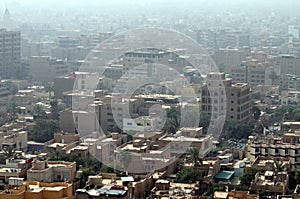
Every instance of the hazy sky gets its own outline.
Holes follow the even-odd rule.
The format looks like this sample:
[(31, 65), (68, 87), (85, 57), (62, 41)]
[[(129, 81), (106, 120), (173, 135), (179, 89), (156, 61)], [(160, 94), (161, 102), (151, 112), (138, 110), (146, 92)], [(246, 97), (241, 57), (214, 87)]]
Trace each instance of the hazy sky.
[(1, 0), (2, 7), (5, 7), (5, 4), (8, 5), (12, 4), (24, 6), (41, 7), (45, 7), (49, 6), (52, 8), (60, 8), (64, 6), (69, 6), (74, 7), (78, 6), (83, 7), (93, 7), (95, 6), (100, 7), (105, 6), (128, 5), (150, 5), (154, 7), (158, 7), (161, 5), (170, 5), (184, 6), (184, 7), (197, 5), (205, 8), (205, 6), (213, 7), (214, 6), (226, 8), (234, 7), (238, 6), (242, 9), (246, 9), (250, 6), (260, 8), (260, 7), (271, 8), (273, 7), (285, 9), (285, 8), (298, 9), (300, 4), (299, 0)]

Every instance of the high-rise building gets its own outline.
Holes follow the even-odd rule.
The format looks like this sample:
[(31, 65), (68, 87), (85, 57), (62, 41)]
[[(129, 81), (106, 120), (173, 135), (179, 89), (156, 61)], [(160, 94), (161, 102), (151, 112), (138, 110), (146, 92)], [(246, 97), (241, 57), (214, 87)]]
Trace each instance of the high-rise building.
[(20, 51), (21, 51), (20, 46), (20, 32), (18, 31), (8, 31), (5, 29), (0, 29), (0, 77), (3, 78), (17, 78), (19, 74), (20, 66), (20, 56), (21, 58)]
[[(252, 93), (250, 85), (246, 83), (232, 83), (232, 79), (226, 79), (224, 73), (211, 73), (207, 75), (206, 84), (202, 88), (202, 111), (206, 112), (214, 118), (217, 118), (218, 116), (225, 115), (226, 110), (226, 120), (232, 120), (242, 122), (250, 121), (248, 120), (251, 118), (252, 110), (252, 104), (251, 93)], [(225, 89), (222, 89), (223, 85)]]

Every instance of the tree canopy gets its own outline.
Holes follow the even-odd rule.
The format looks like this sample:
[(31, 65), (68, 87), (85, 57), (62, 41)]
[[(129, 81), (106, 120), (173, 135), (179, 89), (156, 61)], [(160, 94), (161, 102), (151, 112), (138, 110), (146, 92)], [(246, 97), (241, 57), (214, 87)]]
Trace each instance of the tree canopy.
[(249, 124), (236, 122), (237, 121), (228, 120), (230, 121), (226, 121), (224, 130), (223, 135), (224, 137), (229, 139), (230, 138), (241, 139), (245, 138), (246, 139), (251, 135), (253, 127)]
[(52, 120), (40, 119), (42, 120), (38, 120), (32, 131), (29, 132), (29, 136), (33, 141), (40, 142), (46, 142), (54, 138), (54, 133), (58, 132), (60, 130), (58, 121)]
[(185, 167), (181, 169), (177, 174), (176, 179), (179, 181), (183, 182), (187, 182), (192, 181), (190, 182), (202, 181), (203, 177), (202, 179), (202, 174), (201, 170), (198, 169), (193, 167)]

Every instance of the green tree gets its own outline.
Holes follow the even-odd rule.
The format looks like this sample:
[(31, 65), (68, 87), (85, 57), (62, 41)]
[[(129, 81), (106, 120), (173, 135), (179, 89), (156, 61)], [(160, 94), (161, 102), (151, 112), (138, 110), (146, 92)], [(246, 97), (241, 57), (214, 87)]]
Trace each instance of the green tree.
[(42, 105), (36, 104), (36, 106), (35, 104), (31, 113), (33, 116), (36, 116), (40, 119), (46, 119), (47, 117), (47, 115), (45, 111), (44, 110)]
[(194, 163), (194, 166), (197, 166), (202, 165), (202, 158), (200, 158), (199, 153), (200, 153), (200, 149), (195, 147), (188, 149), (187, 154), (187, 160)]
[(13, 146), (8, 146), (3, 149), (4, 156), (6, 159), (10, 159), (10, 158), (14, 157), (15, 153), (15, 150)]
[(210, 122), (210, 116), (205, 112), (201, 111), (200, 113), (200, 117), (199, 126), (204, 128), (203, 129), (203, 131), (205, 135), (207, 133)]
[(80, 185), (81, 187), (85, 187), (88, 180), (88, 177), (91, 175), (95, 175), (98, 173), (96, 172), (90, 168), (83, 168), (82, 170), (81, 168), (80, 181)]
[(166, 110), (167, 114), (167, 119), (163, 128), (163, 131), (168, 133), (172, 134), (176, 133), (180, 126), (181, 117), (180, 110), (174, 107), (170, 107), (172, 108)]
[(162, 130), (165, 132), (166, 132), (170, 134), (175, 134), (177, 132), (178, 128), (177, 122), (173, 119), (172, 118), (168, 118), (166, 121)]
[(260, 100), (261, 98), (261, 94), (259, 92), (255, 92), (257, 93), (252, 94), (252, 99), (256, 100)]
[(52, 83), (48, 83), (44, 85), (44, 89), (46, 93), (47, 92), (49, 96), (49, 100), (51, 98), (52, 94), (53, 90), (54, 92), (53, 84)]
[(260, 117), (261, 112), (259, 108), (257, 106), (253, 106), (253, 116), (255, 120), (258, 120)]
[(217, 191), (226, 191), (226, 188), (224, 186), (216, 185), (211, 185), (213, 186), (209, 186), (207, 192), (206, 196), (207, 195), (210, 196), (211, 194), (211, 196)]
[(177, 173), (176, 178), (178, 181), (184, 182), (187, 182), (192, 181), (190, 182), (202, 181), (203, 179), (202, 175), (202, 171), (196, 168), (192, 167), (185, 167), (183, 168)]
[(277, 74), (274, 70), (270, 72), (272, 73), (269, 74), (269, 77), (272, 81), (272, 85), (274, 85), (274, 80), (278, 79), (278, 75)]
[(243, 186), (249, 187), (250, 186), (252, 181), (254, 180), (256, 173), (260, 172), (261, 170), (253, 168), (247, 168), (246, 172), (240, 177), (240, 185)]
[(16, 119), (18, 111), (19, 111), (18, 108), (18, 104), (14, 101), (10, 101), (12, 102), (8, 102), (6, 105), (6, 111), (10, 116), (11, 119)]
[(300, 109), (298, 108), (299, 109), (295, 109), (293, 112), (294, 116), (293, 114), (293, 119), (296, 121), (300, 121)]
[(246, 139), (251, 135), (253, 127), (252, 128), (251, 124), (243, 123), (239, 123), (235, 121), (231, 120), (229, 120), (225, 122), (225, 127), (223, 132), (223, 136), (228, 139), (232, 138), (237, 139)]
[(280, 106), (280, 107), (274, 110), (267, 110), (267, 113), (270, 114), (274, 114), (276, 118), (275, 120), (277, 121), (281, 121), (284, 120), (284, 117), (287, 112), (288, 112), (291, 107), (283, 105)]
[(10, 81), (6, 81), (5, 84), (4, 82), (5, 88), (6, 86), (9, 91), (9, 93), (13, 95), (17, 93), (18, 92), (18, 88), (17, 85), (16, 85)]
[(60, 109), (59, 111), (58, 100), (55, 98), (51, 98), (50, 101), (51, 110), (50, 108), (51, 112), (51, 119), (56, 120), (60, 119), (59, 118), (59, 113)]
[(287, 170), (286, 166), (283, 161), (274, 161), (274, 166), (273, 170), (276, 174), (276, 176), (279, 172), (286, 171)]
[(58, 121), (53, 120), (49, 120), (41, 119), (42, 120), (38, 120), (32, 131), (29, 132), (29, 136), (33, 141), (40, 142), (46, 142), (54, 138), (54, 133), (58, 132), (60, 130), (59, 126)]
[(296, 184), (299, 184), (300, 182), (300, 169), (296, 169), (293, 171), (294, 175), (293, 176), (295, 177), (293, 177), (296, 182)]

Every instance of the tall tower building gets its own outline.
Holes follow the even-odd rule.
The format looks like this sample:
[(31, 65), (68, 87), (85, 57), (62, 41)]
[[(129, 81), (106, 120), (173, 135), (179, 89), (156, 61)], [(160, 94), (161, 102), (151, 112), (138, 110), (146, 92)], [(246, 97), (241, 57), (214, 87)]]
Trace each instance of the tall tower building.
[(8, 31), (5, 29), (0, 29), (0, 77), (3, 78), (17, 78), (19, 73), (20, 67), (20, 49), (20, 32), (18, 31)]
[(6, 8), (3, 16), (3, 23), (1, 24), (2, 28), (4, 28), (11, 29), (13, 26), (13, 19), (12, 21), (10, 10), (9, 12), (8, 8)]
[(11, 16), (9, 11), (7, 7), (4, 13), (4, 16), (3, 17), (4, 21), (8, 21), (11, 20)]

